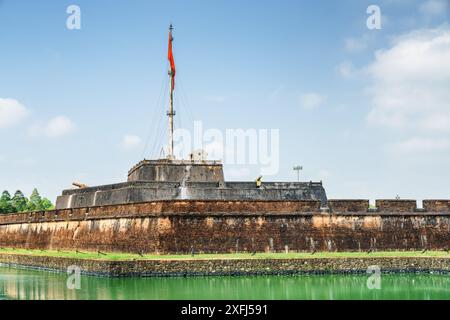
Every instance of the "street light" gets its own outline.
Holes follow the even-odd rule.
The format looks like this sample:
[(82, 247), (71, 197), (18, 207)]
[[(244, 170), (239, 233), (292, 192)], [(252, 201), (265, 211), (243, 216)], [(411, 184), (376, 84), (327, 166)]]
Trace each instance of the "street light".
[(297, 181), (300, 182), (300, 171), (304, 169), (303, 168), (302, 166), (294, 166), (293, 169), (295, 171), (297, 171)]

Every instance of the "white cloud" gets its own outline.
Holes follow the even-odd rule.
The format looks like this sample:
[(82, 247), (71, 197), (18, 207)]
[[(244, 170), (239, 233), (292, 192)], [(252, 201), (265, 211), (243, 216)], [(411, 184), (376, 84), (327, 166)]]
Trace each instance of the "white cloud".
[(29, 131), (30, 135), (34, 137), (38, 137), (57, 138), (64, 136), (73, 132), (76, 128), (75, 124), (68, 117), (64, 116), (58, 116), (51, 119), (45, 123), (39, 123), (32, 126)]
[(327, 98), (326, 96), (315, 93), (307, 93), (300, 96), (300, 103), (303, 108), (308, 109), (314, 109), (320, 106), (325, 102)]
[(344, 41), (344, 49), (350, 52), (359, 52), (364, 50), (368, 47), (372, 40), (372, 36), (369, 35), (369, 34), (365, 34), (357, 38), (346, 38)]
[(442, 15), (445, 14), (448, 7), (447, 1), (445, 0), (428, 0), (421, 4), (419, 8), (419, 12), (423, 14), (425, 17), (430, 18), (434, 16)]
[(138, 148), (142, 143), (141, 137), (134, 135), (127, 134), (123, 136), (120, 144), (121, 148), (125, 150), (130, 150)]
[(346, 62), (343, 62), (336, 67), (336, 70), (341, 77), (348, 79), (353, 77), (356, 75), (357, 71), (353, 65), (352, 62), (348, 61), (344, 61)]
[(27, 116), (28, 112), (27, 108), (21, 104), (17, 100), (11, 99), (6, 99), (0, 98), (0, 129), (3, 128), (11, 127), (19, 123)]
[(429, 133), (442, 134), (450, 132), (450, 32), (447, 24), (439, 28), (415, 31), (395, 39), (391, 47), (387, 49), (378, 51), (373, 62), (367, 69), (368, 74), (372, 82), (371, 87), (367, 89), (370, 95), (372, 109), (368, 117), (369, 123), (379, 126), (384, 126), (399, 129)]
[(64, 116), (57, 116), (49, 121), (46, 126), (44, 131), (46, 135), (46, 136), (54, 138), (54, 137), (58, 137), (66, 135), (74, 131), (75, 130), (75, 126), (73, 122), (68, 118)]
[(450, 149), (450, 140), (443, 138), (438, 139), (426, 138), (411, 138), (406, 140), (392, 144), (388, 148), (392, 153), (401, 155), (408, 154), (430, 153), (446, 151)]
[(443, 132), (450, 132), (450, 115), (446, 114), (434, 114), (436, 115), (431, 115), (424, 120), (420, 125), (421, 128), (428, 131)]

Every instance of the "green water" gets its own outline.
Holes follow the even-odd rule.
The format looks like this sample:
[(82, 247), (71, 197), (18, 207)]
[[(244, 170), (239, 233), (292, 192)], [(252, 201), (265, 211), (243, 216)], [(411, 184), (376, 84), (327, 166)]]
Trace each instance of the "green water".
[(132, 278), (116, 279), (86, 276), (81, 276), (81, 290), (71, 290), (67, 288), (67, 274), (54, 273), (11, 268), (0, 268), (0, 299), (50, 300), (73, 299), (81, 300), (86, 299), (108, 300), (113, 299), (148, 299), (152, 300), (167, 299), (193, 300), (198, 299), (254, 299), (273, 300), (296, 299), (317, 299), (324, 300), (333, 299), (450, 299), (450, 275), (422, 274), (392, 275), (381, 275), (381, 290), (371, 290), (367, 288), (367, 275), (326, 275), (302, 276), (226, 277), (176, 278)]

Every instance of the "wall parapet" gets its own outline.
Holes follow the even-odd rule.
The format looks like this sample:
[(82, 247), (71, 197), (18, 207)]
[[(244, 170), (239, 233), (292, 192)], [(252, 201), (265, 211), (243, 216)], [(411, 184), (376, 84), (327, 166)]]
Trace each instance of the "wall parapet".
[(359, 212), (367, 212), (369, 208), (369, 200), (338, 200), (332, 199), (334, 200), (328, 200), (328, 206), (330, 210), (330, 212), (335, 213)]
[(234, 215), (287, 215), (316, 213), (320, 211), (321, 203), (317, 200), (281, 201), (227, 201), (207, 200), (203, 201), (193, 200), (179, 200), (177, 201), (169, 200), (167, 201), (159, 201), (118, 205), (92, 207), (68, 209), (63, 209), (48, 211), (23, 213), (7, 215), (0, 215), (0, 225), (8, 224), (31, 223), (58, 221), (116, 218), (131, 216), (153, 216), (176, 215), (189, 215), (210, 216), (217, 215), (221, 216)]
[(450, 212), (450, 200), (424, 200), (423, 203), (423, 207), (426, 211), (431, 212)]
[(0, 225), (60, 221), (68, 221), (102, 219), (127, 217), (176, 216), (197, 216), (201, 217), (210, 216), (291, 216), (334, 214), (333, 215), (419, 215), (450, 215), (450, 200), (423, 200), (423, 209), (418, 209), (415, 200), (376, 200), (376, 209), (369, 209), (369, 200), (328, 200), (328, 208), (322, 208), (319, 200), (268, 201), (246, 200), (237, 201), (217, 200), (168, 200), (139, 203), (54, 210), (50, 211), (30, 212), (4, 215), (0, 215)]
[(415, 200), (376, 200), (376, 207), (379, 212), (400, 212), (398, 213), (407, 212), (415, 212), (417, 209), (417, 201)]

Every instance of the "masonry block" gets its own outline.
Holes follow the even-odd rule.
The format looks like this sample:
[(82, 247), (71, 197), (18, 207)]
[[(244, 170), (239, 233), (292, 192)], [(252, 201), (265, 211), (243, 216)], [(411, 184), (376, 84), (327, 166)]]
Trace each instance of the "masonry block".
[(416, 200), (376, 200), (376, 206), (379, 212), (414, 212), (417, 208), (417, 204)]
[(450, 200), (424, 200), (423, 202), (423, 206), (426, 211), (431, 212), (442, 212), (449, 213), (450, 211)]
[(369, 208), (369, 200), (328, 200), (328, 206), (333, 213), (359, 212), (366, 212)]

